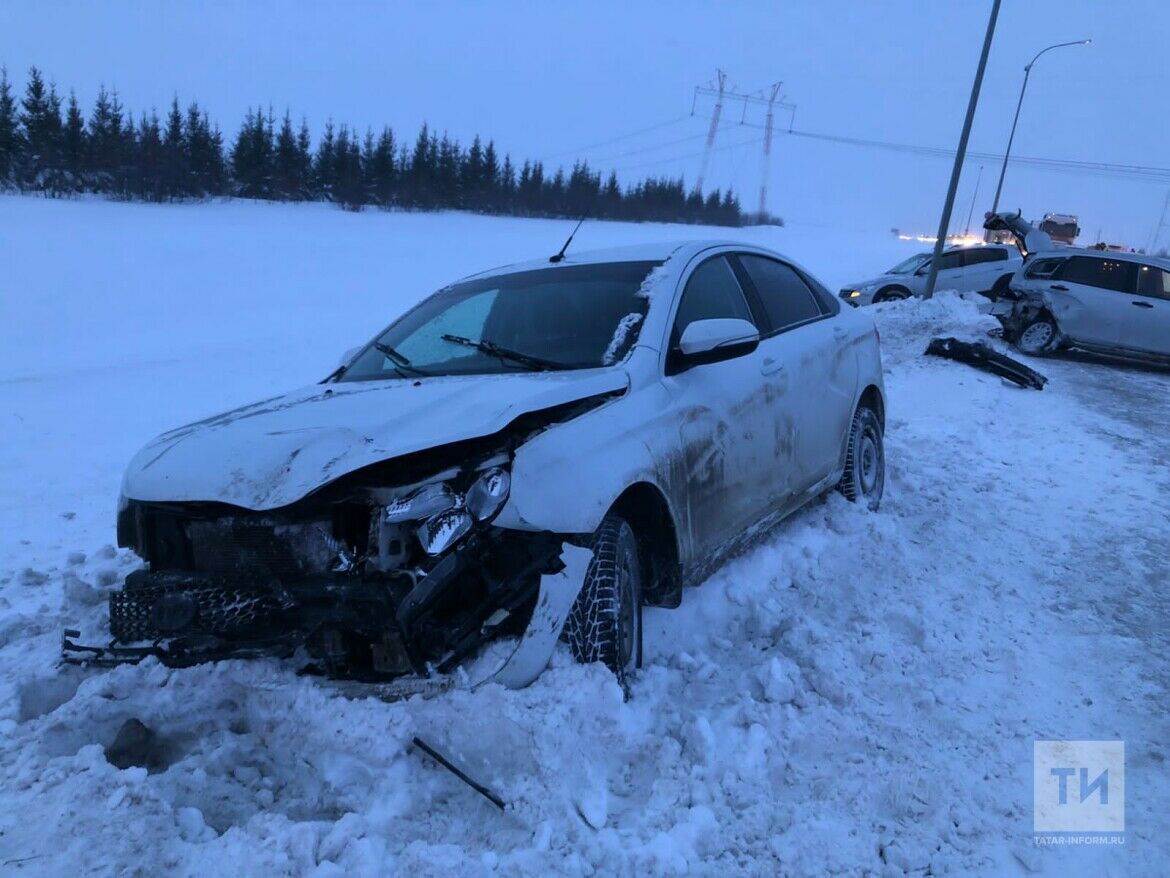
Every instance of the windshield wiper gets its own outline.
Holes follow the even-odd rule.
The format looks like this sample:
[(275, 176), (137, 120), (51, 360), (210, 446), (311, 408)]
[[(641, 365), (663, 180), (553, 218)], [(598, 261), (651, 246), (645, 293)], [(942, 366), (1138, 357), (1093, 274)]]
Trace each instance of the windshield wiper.
[(441, 339), (451, 342), (474, 348), (482, 352), (498, 358), (502, 361), (509, 360), (533, 370), (554, 370), (566, 368), (566, 364), (538, 357), (509, 349), (487, 340), (482, 339), (476, 340), (461, 336), (449, 334), (442, 334)]
[(399, 373), (405, 377), (405, 369), (418, 375), (425, 375), (429, 373), (413, 365), (409, 359), (392, 347), (379, 341), (375, 341), (372, 346), (389, 359)]

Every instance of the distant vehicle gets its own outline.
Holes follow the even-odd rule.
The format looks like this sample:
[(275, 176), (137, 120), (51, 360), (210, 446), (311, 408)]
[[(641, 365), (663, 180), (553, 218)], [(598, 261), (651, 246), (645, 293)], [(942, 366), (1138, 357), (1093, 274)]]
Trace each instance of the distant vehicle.
[(991, 310), (1004, 327), (1005, 336), (1026, 354), (1044, 355), (1066, 347), (1129, 359), (1170, 365), (1170, 258), (1107, 251), (1043, 247), (1028, 224), (1015, 216), (996, 215), (987, 220), (1001, 228), (1011, 227), (1018, 237), (1028, 236), (1031, 251), (1023, 268), (1016, 274)]
[(1073, 245), (1081, 232), (1078, 216), (1053, 213), (1047, 213), (1038, 225), (1038, 228), (1047, 233), (1055, 243)]
[[(936, 285), (937, 290), (950, 289), (979, 292), (990, 296), (1003, 289), (1010, 278), (1023, 263), (1018, 248), (1013, 244), (989, 244), (947, 249), (941, 254)], [(923, 295), (932, 256), (932, 252), (924, 252), (908, 258), (877, 278), (840, 289), (839, 297), (850, 305), (858, 306), (903, 299)]]
[(145, 447), (127, 468), (118, 515), (118, 541), (148, 562), (109, 600), (114, 641), (154, 645), (87, 648), (107, 660), (139, 660), (148, 653), (171, 665), (305, 648), (330, 675), (368, 679), (451, 671), (490, 638), (523, 629), (569, 546), (592, 554), (564, 633), (578, 661), (601, 661), (620, 674), (639, 660), (642, 604), (678, 605), (683, 585), (696, 584), (748, 538), (831, 489), (876, 509), (884, 486), (884, 389), (877, 331), (871, 318), (844, 307), (803, 269), (775, 253), (747, 245), (695, 242), (561, 256), (479, 274), (442, 288), (353, 352), (323, 382), (172, 431)]

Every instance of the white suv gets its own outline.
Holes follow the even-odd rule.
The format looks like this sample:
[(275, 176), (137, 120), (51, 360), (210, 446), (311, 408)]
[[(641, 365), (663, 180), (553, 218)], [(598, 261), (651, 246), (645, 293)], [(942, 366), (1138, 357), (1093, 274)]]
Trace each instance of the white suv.
[[(977, 292), (993, 296), (1004, 290), (1011, 277), (1022, 265), (1022, 258), (1016, 246), (1005, 244), (988, 244), (969, 247), (954, 247), (943, 252), (940, 257), (936, 287), (940, 290), (950, 289)], [(846, 286), (838, 293), (841, 299), (854, 306), (904, 299), (923, 294), (930, 266), (932, 252), (918, 254), (900, 263), (881, 276), (861, 283)]]

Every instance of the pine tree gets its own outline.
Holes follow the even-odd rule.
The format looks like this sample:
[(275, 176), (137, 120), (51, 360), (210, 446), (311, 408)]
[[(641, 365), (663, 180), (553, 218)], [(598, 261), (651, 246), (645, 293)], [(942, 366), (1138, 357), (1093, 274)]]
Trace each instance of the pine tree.
[(152, 110), (150, 115), (143, 114), (138, 127), (135, 184), (131, 187), (143, 198), (154, 201), (163, 201), (167, 196), (165, 178), (165, 159), (159, 119), (156, 111)]
[(251, 198), (269, 198), (272, 194), (273, 164), (273, 137), (271, 117), (267, 119), (258, 108), (255, 112), (249, 110), (232, 149), (231, 158), (231, 168), (239, 195)]
[(276, 198), (283, 200), (299, 200), (304, 197), (303, 167), (297, 139), (293, 132), (290, 116), (287, 109), (276, 137), (273, 162), (273, 193)]
[(75, 93), (71, 92), (67, 108), (62, 141), (62, 165), (69, 177), (70, 187), (73, 191), (82, 191), (84, 187), (84, 175), (87, 158), (87, 146), (85, 124)]
[(484, 174), (484, 155), (480, 137), (476, 135), (469, 150), (460, 170), (460, 197), (458, 201), (460, 206), (474, 210), (482, 209), (483, 182)]
[(517, 183), (515, 170), (509, 155), (505, 155), (504, 162), (498, 178), (498, 197), (494, 209), (508, 213), (514, 211), (514, 200)]
[(329, 120), (326, 124), (324, 134), (319, 143), (314, 163), (314, 176), (318, 197), (327, 200), (333, 200), (335, 184), (335, 139), (333, 122)]
[(410, 206), (417, 207), (424, 207), (429, 205), (424, 194), (430, 192), (432, 167), (431, 160), (431, 140), (427, 126), (425, 122), (419, 131), (411, 157), (409, 165), (409, 184), (408, 197)]
[(184, 138), (183, 117), (180, 111), (178, 99), (174, 95), (162, 139), (162, 154), (161, 171), (162, 195), (169, 199), (180, 198), (190, 194), (188, 187), (188, 146)]
[(397, 169), (395, 163), (396, 146), (392, 130), (386, 126), (375, 142), (371, 134), (367, 134), (368, 153), (363, 157), (369, 200), (384, 207), (388, 207), (394, 204), (397, 186)]
[(480, 191), (480, 205), (478, 209), (494, 211), (499, 209), (500, 195), (500, 182), (501, 170), (497, 153), (493, 141), (490, 140), (484, 149)]
[(311, 142), (309, 129), (306, 118), (302, 117), (300, 128), (297, 135), (296, 146), (298, 173), (301, 184), (300, 198), (307, 199), (316, 197), (315, 189), (312, 179), (312, 165)]
[(20, 117), (25, 147), (23, 183), (55, 194), (61, 183), (59, 179), (62, 124), (60, 113), (60, 100), (53, 86), (46, 86), (41, 74), (37, 67), (31, 67)]
[(360, 147), (356, 137), (352, 136), (347, 126), (343, 124), (339, 129), (333, 156), (334, 165), (333, 178), (334, 183), (333, 200), (348, 209), (359, 211), (364, 202), (364, 197)]
[(19, 128), (15, 101), (8, 78), (6, 68), (0, 67), (0, 190), (15, 183), (16, 166), (22, 150), (22, 140)]

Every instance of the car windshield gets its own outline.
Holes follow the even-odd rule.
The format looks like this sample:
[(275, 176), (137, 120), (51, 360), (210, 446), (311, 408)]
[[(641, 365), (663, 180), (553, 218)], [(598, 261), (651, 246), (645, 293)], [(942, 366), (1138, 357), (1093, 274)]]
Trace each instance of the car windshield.
[(909, 258), (890, 269), (888, 273), (893, 274), (911, 274), (924, 264), (929, 261), (931, 253), (921, 253)]
[(638, 292), (645, 277), (662, 262), (641, 261), (554, 267), (487, 277), (458, 283), (429, 297), (389, 327), (350, 363), (338, 380), (353, 381), (437, 375), (476, 374), (592, 368), (619, 362), (635, 343), (649, 300)]

